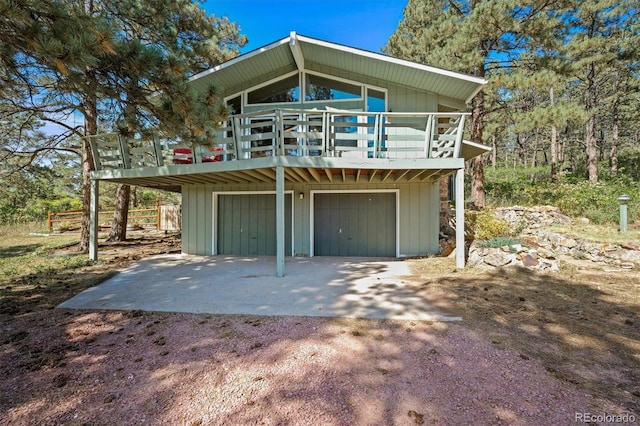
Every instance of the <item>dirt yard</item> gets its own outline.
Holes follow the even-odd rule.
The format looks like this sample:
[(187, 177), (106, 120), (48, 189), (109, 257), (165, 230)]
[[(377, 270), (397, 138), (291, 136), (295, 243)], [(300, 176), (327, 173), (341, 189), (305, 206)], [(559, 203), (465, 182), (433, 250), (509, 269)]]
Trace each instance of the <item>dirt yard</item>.
[[(175, 236), (139, 235), (126, 243), (100, 245), (101, 261), (93, 265), (82, 257), (61, 256), (55, 267), (44, 261), (73, 250), (72, 246), (55, 250), (27, 244), (0, 247), (0, 385), (0, 424), (24, 425), (165, 424), (197, 425), (220, 424), (476, 424), (543, 425), (572, 424), (588, 415), (595, 421), (640, 419), (640, 274), (636, 272), (606, 272), (585, 262), (565, 262), (560, 274), (538, 275), (523, 270), (455, 271), (451, 259), (411, 259), (414, 276), (411, 285), (415, 292), (446, 311), (464, 318), (460, 323), (411, 322), (295, 317), (228, 316), (135, 312), (59, 310), (54, 306), (145, 256), (179, 250), (180, 242)], [(12, 259), (34, 262), (31, 273), (24, 274)]]

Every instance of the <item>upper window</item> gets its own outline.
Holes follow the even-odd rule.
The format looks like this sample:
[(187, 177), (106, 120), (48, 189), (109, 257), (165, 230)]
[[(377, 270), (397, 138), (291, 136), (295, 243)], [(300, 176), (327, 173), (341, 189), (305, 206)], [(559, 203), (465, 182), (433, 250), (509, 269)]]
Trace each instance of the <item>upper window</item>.
[(384, 92), (370, 88), (367, 88), (367, 111), (372, 112), (386, 112), (385, 99), (385, 92)]
[(325, 77), (319, 76), (312, 74), (306, 74), (305, 101), (312, 101), (340, 100), (351, 99), (356, 99), (361, 98), (361, 86), (335, 80)]
[(242, 103), (241, 96), (237, 96), (235, 97), (227, 100), (226, 102), (230, 109), (231, 114), (234, 115), (241, 114), (242, 110)]
[(298, 73), (289, 77), (272, 83), (249, 92), (247, 100), (249, 104), (273, 103), (300, 102), (300, 91)]

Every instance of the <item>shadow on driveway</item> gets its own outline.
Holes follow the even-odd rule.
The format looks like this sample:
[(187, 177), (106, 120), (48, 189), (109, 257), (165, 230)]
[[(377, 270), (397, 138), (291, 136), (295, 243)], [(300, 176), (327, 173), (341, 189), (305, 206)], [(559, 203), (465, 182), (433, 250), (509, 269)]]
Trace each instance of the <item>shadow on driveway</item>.
[(87, 309), (134, 310), (199, 313), (374, 318), (409, 320), (455, 321), (462, 319), (441, 313), (411, 289), (409, 262), (393, 259), (327, 257), (301, 258), (287, 258), (285, 262), (285, 277), (275, 277), (275, 257), (210, 256), (206, 257), (175, 254), (157, 256), (144, 260), (97, 286), (88, 289), (61, 304), (57, 308)]

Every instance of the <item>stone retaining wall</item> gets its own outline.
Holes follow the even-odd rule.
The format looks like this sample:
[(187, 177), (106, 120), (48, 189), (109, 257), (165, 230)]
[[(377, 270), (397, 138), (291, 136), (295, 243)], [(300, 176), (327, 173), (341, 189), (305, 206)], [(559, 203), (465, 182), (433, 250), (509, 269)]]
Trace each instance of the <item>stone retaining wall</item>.
[(520, 266), (544, 272), (553, 272), (559, 270), (560, 264), (560, 256), (564, 255), (579, 259), (584, 259), (622, 269), (631, 269), (640, 265), (640, 245), (632, 242), (620, 244), (596, 243), (576, 238), (571, 238), (544, 228), (550, 225), (557, 224), (579, 226), (579, 223), (561, 213), (558, 208), (550, 206), (526, 207), (515, 206), (515, 207), (496, 209), (495, 216), (506, 221), (509, 225), (510, 229), (519, 231), (518, 240), (522, 243), (498, 248), (482, 247), (483, 242), (473, 241), (468, 250), (468, 265), (478, 267), (496, 268), (497, 267)]

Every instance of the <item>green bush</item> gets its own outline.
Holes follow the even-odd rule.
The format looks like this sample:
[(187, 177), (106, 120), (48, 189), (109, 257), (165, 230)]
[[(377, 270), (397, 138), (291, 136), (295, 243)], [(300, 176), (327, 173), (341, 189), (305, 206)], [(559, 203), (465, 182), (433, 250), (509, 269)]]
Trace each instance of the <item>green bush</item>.
[(553, 205), (559, 207), (564, 214), (574, 217), (586, 217), (596, 224), (615, 223), (619, 218), (619, 204), (617, 200), (620, 195), (627, 194), (631, 199), (628, 205), (628, 219), (631, 224), (640, 220), (640, 184), (627, 176), (605, 179), (596, 184), (591, 184), (583, 179), (579, 180), (572, 175), (560, 176), (560, 183), (551, 184), (550, 179), (542, 180), (544, 175), (539, 168), (533, 169), (517, 169), (487, 170), (485, 187), (487, 191), (487, 199), (491, 204), (500, 205), (521, 205), (525, 206), (544, 205)]
[(498, 248), (506, 246), (510, 247), (513, 251), (513, 246), (521, 244), (521, 241), (517, 239), (509, 237), (495, 237), (488, 240), (479, 242), (477, 245), (480, 247), (494, 248)]
[(478, 212), (468, 212), (468, 216), (466, 219), (466, 228), (472, 230), (473, 238), (481, 240), (488, 240), (497, 237), (509, 236), (509, 226), (507, 222), (501, 219), (495, 217), (491, 210), (486, 209)]

